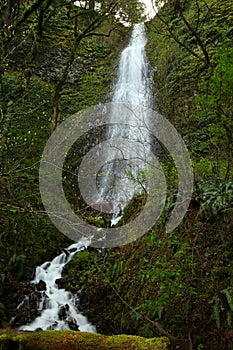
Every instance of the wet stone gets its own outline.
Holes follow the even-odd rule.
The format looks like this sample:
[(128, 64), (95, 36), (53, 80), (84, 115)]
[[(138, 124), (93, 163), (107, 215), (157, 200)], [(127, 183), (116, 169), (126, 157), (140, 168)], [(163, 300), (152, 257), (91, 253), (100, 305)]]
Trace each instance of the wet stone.
[(67, 304), (62, 306), (61, 305), (61, 309), (60, 307), (58, 314), (59, 318), (59, 320), (65, 320), (67, 316), (67, 312), (69, 311), (69, 305)]
[(76, 320), (72, 317), (70, 316), (66, 321), (70, 329), (70, 330), (79, 331), (79, 327)]
[(35, 285), (37, 290), (40, 291), (45, 291), (46, 289), (46, 283), (43, 281), (41, 280)]
[(59, 287), (60, 288), (64, 288), (67, 282), (68, 281), (64, 278), (62, 277), (57, 279), (56, 278), (55, 282)]

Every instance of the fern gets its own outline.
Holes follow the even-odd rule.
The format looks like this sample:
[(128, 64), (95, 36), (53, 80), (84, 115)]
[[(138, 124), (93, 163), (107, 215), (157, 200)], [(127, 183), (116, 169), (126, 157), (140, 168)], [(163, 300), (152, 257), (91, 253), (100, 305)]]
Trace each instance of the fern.
[(3, 303), (0, 301), (0, 313), (3, 313), (5, 307)]
[(229, 309), (230, 307), (231, 312), (233, 312), (233, 300), (231, 295), (229, 289), (225, 289), (220, 292), (225, 295), (228, 303)]
[[(233, 299), (229, 289), (228, 288), (221, 290), (221, 293), (225, 295), (227, 302), (228, 308), (226, 311), (226, 321), (228, 328), (231, 328), (232, 326), (233, 306)], [(218, 296), (215, 296), (209, 303), (213, 304), (213, 313), (212, 315), (216, 323), (217, 329), (221, 329), (220, 312), (225, 310), (224, 309), (224, 308), (219, 306), (220, 300)]]
[(0, 297), (3, 293), (3, 289), (5, 278), (5, 274), (4, 273), (0, 273)]
[(219, 303), (220, 299), (216, 296), (214, 296), (212, 300), (208, 302), (211, 304), (213, 304), (213, 309), (212, 316), (215, 321), (217, 328), (218, 329), (220, 329), (221, 325), (220, 318), (220, 314)]
[(216, 303), (213, 307), (213, 316), (216, 323), (217, 329), (220, 329), (221, 325), (220, 324), (220, 313), (219, 308), (217, 304)]
[(124, 269), (124, 262), (122, 261), (116, 261), (114, 265), (112, 266), (111, 271), (111, 278), (112, 280), (116, 279), (123, 273)]
[(233, 207), (233, 182), (226, 182), (222, 180), (218, 179), (217, 181), (215, 180), (200, 182), (197, 186), (197, 190), (198, 194), (196, 199), (201, 202), (201, 207), (198, 214), (202, 214), (206, 212), (215, 214), (218, 212), (224, 212), (228, 210)]
[(227, 315), (227, 324), (230, 329), (232, 325), (232, 312), (228, 310)]

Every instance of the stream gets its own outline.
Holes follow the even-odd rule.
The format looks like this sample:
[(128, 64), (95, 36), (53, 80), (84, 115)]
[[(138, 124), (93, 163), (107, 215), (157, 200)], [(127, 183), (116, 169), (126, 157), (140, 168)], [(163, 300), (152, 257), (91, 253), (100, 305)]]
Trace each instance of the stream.
[[(28, 324), (20, 327), (21, 330), (51, 329), (58, 330), (68, 329), (92, 332), (96, 332), (96, 329), (78, 309), (78, 297), (67, 291), (57, 282), (62, 278), (62, 272), (65, 265), (77, 254), (88, 246), (88, 241), (82, 238), (79, 242), (71, 245), (51, 261), (44, 262), (42, 265), (37, 267), (35, 277), (31, 282), (35, 287), (39, 284), (43, 283), (44, 287), (42, 290), (35, 290), (38, 292), (37, 309), (41, 314)], [(112, 100), (115, 104), (108, 124), (114, 124), (114, 119), (119, 111), (119, 103), (127, 103), (147, 107), (151, 107), (151, 86), (152, 82), (148, 64), (145, 52), (146, 39), (145, 28), (144, 24), (136, 24), (133, 29), (131, 37), (128, 46), (122, 51), (118, 69), (118, 78), (113, 91)], [(127, 177), (127, 167), (123, 166), (117, 162), (113, 162), (106, 167), (100, 181), (99, 186), (102, 197), (109, 200), (113, 200), (116, 204), (115, 213), (112, 219), (112, 227), (121, 219), (121, 212), (138, 190), (133, 181)], [(115, 127), (108, 127), (107, 133), (109, 139), (120, 137), (128, 138), (134, 140), (139, 140), (145, 145), (149, 144), (149, 135), (140, 133), (137, 128)], [(27, 306), (29, 296), (25, 296), (25, 299), (18, 305), (18, 309)], [(115, 185), (119, 178), (121, 186)], [(136, 172), (137, 166), (132, 170)]]
[[(45, 262), (40, 266), (37, 267), (35, 277), (31, 282), (31, 283), (36, 285), (42, 281), (46, 283), (46, 288), (44, 292), (39, 292), (41, 298), (38, 298), (37, 307), (40, 312), (41, 310), (41, 316), (37, 317), (34, 321), (29, 324), (20, 327), (21, 330), (34, 330), (39, 329), (46, 330), (50, 329), (57, 330), (63, 330), (68, 329), (92, 332), (96, 331), (95, 327), (88, 322), (87, 318), (78, 311), (77, 305), (78, 299), (71, 293), (60, 287), (56, 282), (58, 280), (62, 277), (62, 272), (65, 265), (70, 262), (74, 255), (83, 250), (87, 247), (88, 243), (85, 239), (71, 245), (63, 252), (51, 261)], [(18, 308), (23, 307), (26, 302), (27, 304), (27, 298), (26, 296), (21, 304), (19, 304)]]

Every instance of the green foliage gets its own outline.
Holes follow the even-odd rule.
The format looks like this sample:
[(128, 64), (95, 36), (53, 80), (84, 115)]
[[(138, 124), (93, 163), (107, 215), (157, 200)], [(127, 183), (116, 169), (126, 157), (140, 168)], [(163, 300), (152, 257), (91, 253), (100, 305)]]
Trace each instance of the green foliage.
[(232, 94), (228, 92), (233, 91), (233, 49), (224, 47), (215, 54), (214, 58), (216, 61), (216, 65), (207, 80), (202, 82), (200, 85), (200, 91), (197, 97), (197, 119), (204, 124), (209, 137), (209, 141), (216, 149), (216, 157), (221, 158), (225, 156), (231, 162), (233, 151), (232, 145), (233, 141), (232, 137), (233, 119), (232, 109), (233, 99)]
[[(212, 349), (231, 348), (232, 338), (230, 329), (232, 313), (232, 292), (230, 287), (232, 283), (232, 174), (231, 137), (228, 130), (232, 130), (232, 87), (232, 24), (231, 20), (233, 12), (231, 0), (225, 0), (220, 3), (214, 0), (199, 1), (168, 1), (160, 13), (169, 19), (167, 28), (157, 17), (147, 24), (148, 38), (147, 53), (154, 70), (156, 98), (160, 112), (171, 121), (183, 137), (190, 151), (196, 177), (196, 185), (193, 198), (186, 218), (177, 230), (169, 234), (164, 232), (164, 222), (158, 224), (139, 240), (116, 251), (109, 249), (94, 259), (99, 268), (88, 267), (92, 272), (92, 279), (89, 278), (89, 271), (84, 273), (86, 277), (81, 282), (73, 279), (73, 290), (83, 289), (90, 296), (86, 309), (91, 308), (101, 316), (104, 330), (110, 333), (131, 332), (150, 337), (159, 333), (150, 321), (143, 319), (144, 315), (157, 322), (179, 339), (188, 339), (193, 348), (202, 349), (207, 347)], [(174, 167), (164, 165), (163, 169), (168, 180), (170, 195), (166, 204), (167, 209), (172, 208), (177, 190), (177, 174)], [(144, 204), (143, 199), (138, 197), (125, 210), (124, 222), (128, 222), (138, 214), (138, 204)], [(191, 33), (181, 16), (181, 12), (176, 8), (180, 3), (186, 20), (196, 29), (196, 33)], [(167, 29), (169, 29), (185, 44), (193, 51), (194, 55), (172, 38)], [(210, 62), (205, 61), (203, 47), (207, 52)], [(73, 272), (67, 271), (68, 279)], [(200, 36), (201, 44), (196, 36)]]
[[(232, 288), (227, 288), (220, 291), (220, 293), (224, 295), (226, 300), (222, 301), (219, 296), (214, 296), (213, 298), (209, 303), (213, 305), (213, 309), (212, 316), (216, 323), (216, 326), (219, 330), (225, 326), (226, 325), (230, 330), (232, 327), (233, 307)], [(225, 320), (222, 316), (224, 312), (225, 316)]]
[(2, 295), (3, 291), (3, 286), (5, 281), (5, 277), (6, 277), (4, 273), (0, 273), (0, 297)]
[(203, 350), (204, 349), (204, 345), (203, 344), (199, 344), (197, 348), (197, 350)]
[(214, 321), (215, 319), (217, 329), (220, 329), (221, 328), (220, 315), (219, 303), (220, 299), (219, 298), (215, 296), (209, 303), (213, 303), (213, 314), (212, 314)]
[[(198, 0), (194, 2), (190, 1), (168, 2), (160, 11), (160, 18), (155, 18), (148, 26), (149, 42), (147, 46), (148, 55), (152, 64), (156, 68), (155, 75), (155, 83), (160, 112), (171, 120), (182, 134), (187, 145), (193, 157), (194, 164), (198, 164), (198, 169), (193, 169), (199, 178), (207, 176), (205, 171), (209, 171), (208, 161), (213, 161), (214, 175), (228, 178), (232, 176), (232, 101), (232, 94), (228, 93), (233, 90), (232, 57), (232, 30), (231, 21), (233, 10), (232, 3), (227, 0), (220, 4), (213, 0), (203, 1)], [(210, 66), (203, 66), (201, 62), (204, 56), (201, 47), (202, 43), (209, 57)], [(206, 169), (203, 162), (199, 163), (201, 155), (206, 161)], [(201, 40), (198, 44), (198, 36)], [(195, 36), (191, 31), (195, 31)]]
[(4, 304), (0, 301), (0, 314), (3, 314), (5, 310)]
[[(164, 308), (160, 300), (159, 301), (155, 300), (146, 300), (145, 302), (135, 307), (134, 310), (139, 312), (139, 316), (140, 318), (140, 313), (149, 317), (153, 320), (158, 319), (156, 320), (162, 321), (162, 319)], [(136, 312), (131, 312), (131, 316), (134, 320), (136, 314), (134, 313)], [(145, 327), (146, 325), (146, 329), (148, 328), (148, 324), (146, 322)], [(143, 333), (141, 334), (144, 334), (145, 329), (143, 327)], [(149, 330), (151, 331), (151, 326), (150, 324)], [(153, 336), (153, 333), (152, 335), (149, 336)]]
[[(182, 225), (170, 234), (164, 232), (163, 222), (139, 240), (122, 248), (99, 251), (91, 249), (79, 253), (67, 266), (65, 272), (69, 288), (75, 292), (82, 291), (88, 300), (83, 306), (86, 314), (106, 334), (126, 333), (154, 337), (160, 333), (143, 315), (160, 324), (178, 338), (191, 338), (193, 348), (202, 349), (205, 343), (211, 349), (221, 349), (223, 343), (230, 346), (232, 322), (232, 290), (233, 270), (231, 209), (233, 196), (231, 147), (232, 113), (233, 68), (232, 55), (232, 1), (180, 1), (184, 15), (193, 27), (198, 24), (197, 31), (210, 59), (210, 65), (206, 65), (203, 49), (197, 41), (197, 36), (189, 31), (176, 6), (179, 2), (171, 1), (161, 10), (174, 34), (197, 55), (189, 52), (171, 37), (163, 23), (156, 18), (148, 24), (148, 56), (154, 69), (156, 97), (160, 112), (172, 122), (183, 136), (192, 156), (197, 183), (194, 200)], [(71, 12), (65, 0), (63, 10), (57, 11), (58, 2), (52, 2), (52, 6), (44, 16), (42, 36), (37, 29), (40, 7), (15, 35), (8, 47), (7, 65), (3, 66), (5, 73), (1, 77), (1, 102), (1, 137), (3, 157), (0, 182), (1, 208), (4, 215), (4, 222), (1, 217), (0, 297), (12, 292), (12, 286), (9, 282), (31, 276), (33, 266), (53, 256), (57, 250), (69, 242), (53, 226), (45, 215), (40, 198), (38, 182), (38, 167), (41, 153), (49, 134), (55, 85), (60, 78), (73, 40), (73, 19), (78, 17), (78, 28), (81, 32), (92, 21), (87, 10)], [(111, 81), (111, 71), (129, 30), (117, 24), (117, 31), (109, 37), (86, 38), (79, 46), (74, 64), (61, 91), (61, 121), (80, 109), (105, 100)], [(177, 189), (177, 174), (174, 167), (163, 166), (170, 192), (166, 205), (168, 210), (172, 207)], [(137, 196), (125, 210), (124, 222), (129, 222), (138, 214), (145, 202), (145, 196)], [(109, 348), (124, 348), (119, 338), (97, 337)], [(50, 333), (32, 334), (34, 338), (31, 348), (50, 341)], [(81, 203), (71, 193), (71, 180), (66, 181), (64, 173), (64, 183), (71, 204)], [(90, 211), (84, 215), (90, 223), (101, 226), (106, 224)], [(61, 336), (53, 348), (67, 348), (71, 344), (61, 332)], [(112, 27), (111, 18), (99, 27), (99, 32), (108, 33)], [(149, 339), (144, 343), (136, 346), (144, 349), (155, 348), (156, 341)], [(95, 140), (94, 134), (87, 140), (79, 140), (75, 147), (83, 149), (87, 142)], [(135, 1), (123, 3), (125, 15), (132, 10)], [(67, 171), (74, 171), (75, 158), (71, 158)], [(198, 3), (200, 7), (199, 24), (197, 15)], [(94, 334), (90, 341), (96, 343), (97, 339)], [(20, 7), (20, 16), (26, 12)], [(50, 52), (52, 57), (52, 63), (48, 60)], [(130, 19), (136, 18), (135, 10)], [(109, 3), (103, 2), (104, 10)], [(161, 349), (168, 347), (162, 343)], [(21, 346), (25, 346), (21, 337)], [(126, 348), (134, 347), (131, 343)]]
[(96, 263), (98, 256), (99, 255), (91, 253), (86, 250), (83, 251), (78, 253), (72, 260), (65, 268), (65, 271), (69, 272), (68, 285), (68, 286), (71, 290), (75, 290), (75, 286), (77, 285), (77, 281), (81, 286), (84, 284), (92, 284), (95, 278), (96, 274), (98, 270)]
[(110, 266), (108, 274), (110, 278), (111, 281), (113, 281), (119, 278), (122, 274), (124, 270), (124, 261), (120, 260), (116, 260), (114, 264), (111, 265), (113, 266)]
[(225, 289), (220, 292), (223, 294), (224, 294), (227, 300), (227, 302), (231, 312), (233, 312), (233, 301), (231, 293), (229, 289)]
[(198, 183), (197, 188), (197, 195), (196, 199), (200, 202), (200, 209), (199, 211), (200, 215), (209, 213), (210, 214), (223, 213), (233, 208), (233, 183), (231, 182), (221, 181), (219, 178), (219, 181), (213, 180), (205, 181)]
[(39, 192), (38, 175), (39, 163), (43, 148), (48, 137), (50, 107), (52, 94), (51, 85), (36, 77), (32, 77), (27, 83), (21, 73), (9, 71), (2, 77), (1, 84), (2, 92), (0, 100), (3, 116), (3, 123), (1, 123), (1, 154), (0, 185), (1, 235), (0, 247), (2, 251), (0, 261), (0, 268), (5, 280), (1, 280), (1, 290), (2, 302), (5, 303), (9, 290), (15, 289), (10, 285), (24, 278), (31, 278), (33, 268), (44, 260), (53, 255), (61, 245), (68, 241), (64, 236), (58, 233), (44, 214)]
[[(1, 27), (1, 52), (2, 65), (0, 73), (0, 140), (0, 155), (1, 159), (0, 180), (0, 209), (2, 214), (0, 219), (1, 233), (0, 247), (2, 251), (0, 259), (0, 269), (2, 274), (0, 278), (0, 294), (4, 303), (14, 288), (13, 284), (23, 279), (31, 279), (35, 266), (53, 257), (59, 249), (70, 243), (68, 239), (53, 226), (45, 212), (40, 198), (38, 172), (40, 159), (46, 142), (50, 134), (51, 120), (55, 87), (61, 76), (66, 62), (69, 56), (74, 36), (74, 18), (78, 18), (78, 31), (82, 31), (89, 26), (91, 20), (86, 10), (82, 11), (68, 1), (61, 3), (54, 0), (46, 7), (44, 1), (35, 2), (40, 7), (34, 11), (31, 7), (32, 1), (26, 5), (17, 1), (13, 3), (20, 8), (12, 12), (12, 25), (8, 29)], [(123, 44), (123, 34), (128, 32), (122, 25), (116, 22), (107, 21), (107, 15), (105, 20), (98, 28), (99, 32), (108, 34), (113, 27), (118, 29), (112, 32), (110, 37), (87, 37), (78, 48), (74, 66), (70, 67), (69, 74), (61, 92), (60, 104), (61, 120), (66, 118), (79, 110), (108, 98), (107, 94), (111, 82), (110, 75), (112, 68), (110, 62), (114, 65), (116, 57)], [(89, 221), (102, 225), (100, 220), (88, 213)], [(39, 19), (43, 16), (42, 28), (39, 28)], [(24, 19), (15, 30), (18, 19)], [(3, 9), (0, 5), (0, 12), (3, 16)], [(7, 47), (3, 44), (8, 40)], [(29, 17), (23, 17), (27, 13)], [(105, 3), (107, 7), (111, 4)], [(3, 21), (7, 19), (0, 17)], [(92, 29), (97, 31), (97, 27)]]
[(24, 254), (17, 255), (15, 252), (10, 258), (8, 265), (9, 269), (11, 269), (15, 271), (16, 277), (18, 280), (21, 277), (24, 271), (24, 265), (26, 257), (26, 255)]

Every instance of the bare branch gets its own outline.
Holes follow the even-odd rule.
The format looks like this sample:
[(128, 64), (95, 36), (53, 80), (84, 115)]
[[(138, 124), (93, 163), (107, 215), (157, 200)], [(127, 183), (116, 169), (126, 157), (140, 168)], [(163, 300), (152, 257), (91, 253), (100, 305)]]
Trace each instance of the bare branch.
[(203, 61), (203, 58), (201, 57), (186, 45), (186, 44), (179, 40), (179, 39), (175, 34), (170, 27), (169, 23), (163, 19), (163, 17), (158, 14), (157, 13), (157, 17), (161, 20), (160, 21), (165, 24), (168, 31), (170, 35), (180, 46), (184, 48), (195, 57)]

